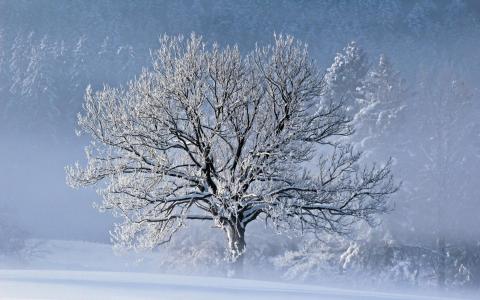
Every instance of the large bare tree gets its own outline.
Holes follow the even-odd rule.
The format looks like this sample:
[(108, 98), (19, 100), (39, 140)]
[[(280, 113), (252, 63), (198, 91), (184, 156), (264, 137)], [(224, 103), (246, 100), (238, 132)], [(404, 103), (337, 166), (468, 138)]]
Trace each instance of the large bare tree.
[(111, 210), (123, 218), (123, 223), (115, 225), (114, 238), (122, 245), (154, 247), (169, 241), (172, 235), (190, 220), (210, 221), (226, 233), (231, 260), (240, 262), (246, 247), (245, 231), (248, 224), (261, 218), (278, 230), (287, 230), (299, 233), (325, 231), (346, 234), (354, 221), (362, 219), (371, 222), (375, 215), (388, 209), (388, 195), (396, 190), (388, 165), (362, 167), (358, 164), (361, 154), (342, 142), (342, 137), (352, 134), (353, 129), (341, 101), (323, 95), (323, 77), (309, 57), (306, 46), (289, 37), (277, 36), (272, 46), (258, 47), (243, 57), (237, 47), (220, 48), (217, 44), (205, 45), (200, 37), (193, 35), (188, 39), (177, 37), (163, 37), (159, 49), (153, 53), (153, 68), (144, 72), (124, 88), (106, 87), (97, 93), (87, 88), (83, 113), (78, 117), (80, 130), (92, 136), (91, 146), (87, 148), (87, 165), (67, 167), (68, 183), (75, 188), (105, 182), (101, 191), (103, 198), (102, 209)]

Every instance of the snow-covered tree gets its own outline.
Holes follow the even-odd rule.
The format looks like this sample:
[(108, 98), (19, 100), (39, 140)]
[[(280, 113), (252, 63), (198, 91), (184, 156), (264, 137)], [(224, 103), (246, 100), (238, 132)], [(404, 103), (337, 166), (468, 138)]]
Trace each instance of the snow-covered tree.
[[(474, 128), (477, 116), (470, 118), (472, 110), (472, 102), (464, 83), (454, 78), (444, 81), (444, 87), (436, 90), (440, 93), (432, 93), (436, 99), (432, 99), (432, 116), (425, 119), (424, 128), (432, 134), (429, 141), (421, 144), (426, 160), (423, 171), (426, 176), (426, 180), (431, 182), (436, 187), (428, 198), (435, 199), (434, 211), (437, 218), (437, 228), (439, 261), (437, 269), (438, 279), (438, 284), (443, 287), (446, 281), (445, 266), (448, 254), (446, 236), (450, 228), (445, 228), (452, 225), (446, 223), (447, 209), (448, 204), (455, 200), (461, 202), (472, 195), (464, 195), (462, 191), (463, 182), (450, 179), (453, 173), (461, 174), (468, 169), (468, 164), (478, 162), (478, 157), (473, 156), (468, 146), (468, 141), (474, 138)], [(467, 188), (466, 192), (473, 191)]]
[(367, 54), (352, 41), (341, 52), (337, 54), (332, 64), (327, 70), (325, 76), (325, 91), (324, 98), (341, 99), (345, 104), (346, 113), (352, 118), (355, 129), (355, 134), (348, 137), (350, 141), (370, 153), (375, 152), (382, 152), (388, 156), (393, 155), (389, 151), (391, 147), (385, 147), (392, 144), (393, 140), (399, 136), (395, 133), (396, 125), (400, 120), (399, 116), (406, 104), (406, 98), (407, 94), (404, 80), (399, 75), (385, 55), (380, 56), (377, 64), (371, 66), (368, 62)]
[[(377, 64), (369, 66), (366, 54), (354, 44), (348, 44), (343, 53), (337, 54), (333, 64), (327, 71), (326, 81), (328, 92), (340, 95), (345, 102), (345, 95), (348, 95), (349, 103), (354, 103), (348, 113), (353, 116), (355, 133), (346, 139), (364, 151), (364, 157), (371, 161), (383, 157), (388, 157), (402, 152), (402, 133), (398, 129), (405, 118), (404, 109), (407, 102), (405, 83), (384, 54), (380, 56)], [(376, 283), (384, 282), (417, 282), (414, 275), (419, 271), (415, 260), (417, 256), (410, 258), (402, 254), (415, 252), (409, 247), (405, 247), (397, 242), (391, 235), (386, 224), (378, 228), (372, 229), (361, 226), (357, 227), (351, 236), (339, 238), (323, 235), (320, 242), (312, 237), (304, 239), (302, 248), (291, 250), (275, 259), (275, 263), (283, 271), (286, 278), (315, 279), (322, 280), (325, 276), (332, 277), (354, 278), (362, 274), (376, 277)]]
[(12, 217), (12, 211), (7, 207), (1, 204), (0, 209), (0, 256), (5, 255), (17, 254), (25, 247), (25, 243), (27, 235), (27, 233), (18, 226), (15, 223)]
[(362, 105), (356, 115), (356, 131), (354, 140), (359, 142), (362, 148), (372, 152), (377, 151), (389, 155), (394, 155), (393, 151), (401, 140), (398, 131), (398, 123), (404, 121), (405, 115), (401, 113), (407, 104), (407, 91), (404, 80), (399, 75), (385, 55), (381, 55), (377, 64), (370, 68), (363, 81), (361, 86), (357, 88), (362, 100)]
[(325, 83), (325, 93), (323, 97), (330, 99), (335, 99), (340, 100), (344, 103), (345, 109), (353, 119), (363, 106), (364, 104), (364, 100), (360, 92), (362, 86), (369, 70), (369, 65), (366, 53), (354, 42), (350, 42), (343, 50), (342, 52), (337, 53), (332, 64), (327, 70), (324, 77)]
[(405, 180), (404, 190), (406, 198), (410, 200), (404, 208), (416, 207), (405, 215), (405, 219), (411, 228), (423, 235), (421, 245), (432, 250), (435, 261), (435, 275), (438, 286), (445, 286), (450, 284), (455, 276), (452, 272), (452, 254), (449, 250), (455, 248), (457, 243), (463, 244), (462, 239), (467, 237), (472, 240), (478, 239), (478, 233), (473, 228), (474, 212), (469, 208), (474, 207), (478, 193), (477, 181), (475, 175), (479, 161), (478, 150), (474, 144), (479, 138), (478, 116), (480, 109), (474, 90), (456, 72), (455, 66), (450, 63), (443, 63), (435, 66), (420, 77), (415, 100), (407, 113), (413, 117), (406, 130), (410, 132), (415, 130), (416, 135), (410, 138), (409, 150), (410, 154), (402, 162), (410, 177)]
[[(361, 154), (353, 151), (351, 146), (337, 142), (338, 137), (353, 133), (350, 121), (339, 101), (320, 101), (324, 86), (321, 74), (310, 59), (306, 47), (289, 36), (275, 37), (275, 45), (257, 48), (243, 58), (236, 46), (221, 49), (215, 44), (210, 47), (202, 42), (201, 38), (192, 35), (190, 39), (163, 37), (159, 50), (155, 51), (152, 71), (146, 71), (124, 88), (107, 88), (97, 92), (87, 89), (83, 114), (78, 117), (81, 131), (91, 135), (93, 142), (87, 150), (87, 167), (76, 165), (67, 169), (69, 185), (78, 187), (104, 182), (102, 209), (113, 210), (125, 220), (113, 231), (116, 241), (127, 246), (144, 246), (153, 247), (166, 242), (189, 220), (207, 220), (225, 231), (232, 260), (240, 263), (245, 249), (245, 230), (248, 224), (260, 217), (277, 230), (300, 233), (321, 231), (346, 233), (355, 220), (373, 221), (376, 214), (388, 210), (388, 196), (396, 190), (388, 164), (362, 168), (358, 163)], [(307, 164), (319, 161), (316, 172), (306, 171)]]
[[(72, 86), (71, 88), (76, 91), (80, 86), (82, 90), (85, 85), (84, 83), (85, 77), (91, 76), (93, 70), (88, 70), (87, 66), (88, 56), (89, 56), (87, 44), (88, 41), (85, 35), (81, 35), (75, 43), (75, 45), (71, 51), (72, 59), (70, 71), (70, 77)], [(100, 46), (100, 51), (105, 51), (106, 42), (105, 40)], [(103, 53), (98, 53), (100, 57)]]

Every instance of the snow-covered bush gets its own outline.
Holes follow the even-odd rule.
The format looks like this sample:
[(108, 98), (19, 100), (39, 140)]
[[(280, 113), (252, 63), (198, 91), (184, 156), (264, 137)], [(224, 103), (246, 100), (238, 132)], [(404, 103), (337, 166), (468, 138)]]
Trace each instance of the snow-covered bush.
[(448, 286), (459, 287), (476, 288), (476, 289), (480, 288), (480, 241), (470, 241), (468, 242), (459, 242), (449, 246), (447, 252), (447, 257), (446, 261), (447, 271), (446, 282)]
[(307, 240), (300, 249), (293, 251), (288, 251), (274, 259), (274, 265), (283, 272), (283, 277), (290, 280), (315, 281), (349, 282), (355, 285), (361, 285), (366, 284), (378, 286), (384, 286), (389, 284), (401, 286), (433, 285), (432, 280), (434, 273), (434, 252), (420, 247), (403, 245), (393, 239), (386, 233), (379, 230), (372, 230), (365, 234), (354, 239), (346, 237), (327, 236), (321, 240), (313, 239)]
[(163, 247), (159, 248), (158, 252), (161, 258), (158, 267), (163, 271), (186, 274), (203, 275), (216, 275), (225, 274), (225, 259), (226, 255), (223, 237), (220, 232), (211, 231), (207, 224), (194, 224), (187, 230), (180, 231), (177, 236), (172, 237), (171, 241)]

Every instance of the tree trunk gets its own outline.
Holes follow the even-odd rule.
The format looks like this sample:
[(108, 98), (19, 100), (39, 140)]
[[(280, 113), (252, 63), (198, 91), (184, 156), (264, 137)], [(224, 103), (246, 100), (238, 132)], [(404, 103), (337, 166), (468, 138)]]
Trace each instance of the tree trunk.
[(245, 238), (245, 228), (240, 225), (242, 224), (231, 224), (226, 226), (225, 231), (227, 235), (228, 244), (229, 258), (231, 262), (231, 268), (230, 272), (232, 276), (239, 277), (243, 277), (244, 255), (246, 247)]

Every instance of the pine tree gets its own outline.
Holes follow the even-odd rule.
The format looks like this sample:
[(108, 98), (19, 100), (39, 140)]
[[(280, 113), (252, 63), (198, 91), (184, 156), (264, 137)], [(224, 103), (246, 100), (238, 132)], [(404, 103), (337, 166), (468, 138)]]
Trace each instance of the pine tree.
[(354, 118), (364, 104), (363, 101), (362, 96), (359, 90), (362, 86), (369, 69), (369, 65), (366, 53), (354, 42), (350, 42), (343, 50), (335, 56), (334, 61), (330, 67), (328, 68), (324, 77), (326, 89), (325, 92), (324, 97), (327, 101), (331, 99), (342, 99), (344, 107), (350, 117)]

